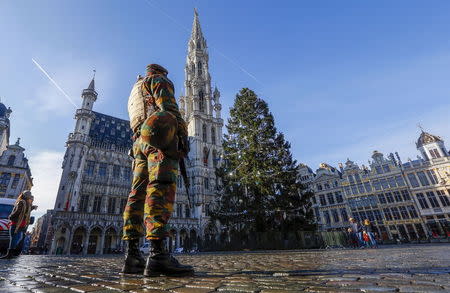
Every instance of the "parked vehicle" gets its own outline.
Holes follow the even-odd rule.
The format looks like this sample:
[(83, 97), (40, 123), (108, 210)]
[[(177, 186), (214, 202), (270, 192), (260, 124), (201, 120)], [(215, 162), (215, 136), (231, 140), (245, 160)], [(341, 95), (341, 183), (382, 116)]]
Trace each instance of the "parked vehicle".
[[(13, 209), (16, 200), (9, 198), (0, 198), (0, 250), (1, 254), (5, 253), (9, 246), (10, 240), (9, 228), (11, 224), (11, 222), (8, 218)], [(25, 236), (19, 245), (20, 251), (21, 251), (23, 247)], [(30, 225), (34, 223), (34, 217), (30, 217)]]

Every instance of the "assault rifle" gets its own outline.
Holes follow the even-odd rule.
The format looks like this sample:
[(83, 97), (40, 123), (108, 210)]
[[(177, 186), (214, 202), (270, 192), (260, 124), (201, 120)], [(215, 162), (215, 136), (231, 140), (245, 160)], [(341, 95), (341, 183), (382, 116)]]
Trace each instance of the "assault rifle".
[(190, 150), (190, 144), (189, 137), (183, 137), (185, 138), (180, 138), (178, 147), (184, 154), (179, 160), (180, 173), (183, 178), (184, 184), (185, 184), (186, 194), (188, 201), (188, 205), (190, 210), (194, 209), (193, 208), (193, 202), (191, 201), (190, 192), (190, 184), (186, 169), (186, 161), (185, 161)]
[(187, 175), (186, 169), (185, 158), (180, 158), (179, 163), (181, 176), (183, 177), (184, 185), (185, 185), (186, 195), (187, 196), (189, 209), (192, 210), (193, 208), (193, 207), (190, 196), (190, 186), (189, 179)]

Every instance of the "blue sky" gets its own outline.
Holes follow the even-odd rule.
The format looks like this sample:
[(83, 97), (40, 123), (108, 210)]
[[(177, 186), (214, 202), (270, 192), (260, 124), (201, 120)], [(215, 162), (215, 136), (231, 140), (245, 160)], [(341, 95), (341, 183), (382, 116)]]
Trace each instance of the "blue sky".
[(144, 72), (146, 64), (155, 62), (166, 66), (179, 94), (182, 89), (186, 51), (193, 18), (193, 8), (198, 7), (202, 29), (209, 45), (211, 77), (222, 93), (223, 116), (227, 117), (235, 95), (241, 87), (250, 87), (269, 103), (278, 127), (291, 143), (295, 158), (316, 169), (321, 161), (334, 165), (349, 158), (360, 164), (366, 163), (374, 149), (386, 153), (398, 151), (404, 160), (417, 155), (414, 143), (420, 133), (416, 125), (420, 123), (427, 130), (450, 141), (450, 82), (450, 1), (278, 1), (236, 1), (187, 0), (169, 1), (145, 0), (120, 1), (116, 0), (85, 0), (71, 1), (42, 0), (38, 1), (0, 1), (0, 96), (5, 104), (12, 108), (12, 141), (21, 136), (35, 179), (34, 193), (42, 211), (52, 207), (60, 175), (65, 142), (74, 125), (74, 107), (48, 80), (32, 62), (32, 58), (39, 62), (77, 104), (81, 104), (80, 93), (90, 82), (93, 68), (97, 70), (96, 84), (100, 96), (94, 107), (96, 111), (127, 119), (126, 104), (131, 86), (137, 74)]

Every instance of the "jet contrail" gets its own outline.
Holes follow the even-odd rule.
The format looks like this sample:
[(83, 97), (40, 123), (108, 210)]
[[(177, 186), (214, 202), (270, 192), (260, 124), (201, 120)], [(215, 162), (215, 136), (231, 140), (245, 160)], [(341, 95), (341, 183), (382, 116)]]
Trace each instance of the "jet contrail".
[(32, 62), (38, 67), (38, 69), (42, 71), (46, 76), (53, 84), (66, 98), (75, 108), (79, 108), (78, 107), (75, 103), (65, 91), (57, 84), (54, 80), (43, 68), (35, 59), (31, 58)]

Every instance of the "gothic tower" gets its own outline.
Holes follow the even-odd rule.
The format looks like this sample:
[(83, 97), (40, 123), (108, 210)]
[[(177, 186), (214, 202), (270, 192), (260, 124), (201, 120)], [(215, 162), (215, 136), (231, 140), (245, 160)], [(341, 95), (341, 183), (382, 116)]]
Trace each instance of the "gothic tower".
[(215, 174), (215, 169), (219, 163), (222, 150), (222, 132), (223, 122), (221, 115), (220, 93), (216, 87), (213, 92), (211, 85), (211, 80), (208, 63), (209, 59), (206, 40), (203, 36), (197, 11), (195, 9), (192, 31), (188, 44), (188, 52), (186, 60), (185, 73), (185, 96), (181, 96), (179, 100), (180, 109), (188, 125), (188, 129), (191, 149), (189, 156), (189, 162), (188, 171), (191, 181), (192, 190), (195, 200), (195, 210), (191, 216), (198, 218), (208, 218), (208, 210), (209, 204), (213, 201), (217, 185)]
[(76, 110), (75, 118), (76, 122), (74, 132), (69, 134), (66, 144), (66, 151), (62, 166), (63, 170), (55, 204), (54, 209), (57, 210), (74, 211), (76, 207), (78, 198), (81, 178), (84, 167), (85, 155), (87, 151), (89, 142), (89, 131), (95, 115), (92, 111), (93, 105), (96, 100), (98, 95), (95, 89), (95, 81), (93, 77), (87, 89), (83, 89), (81, 97), (83, 99), (81, 108)]

